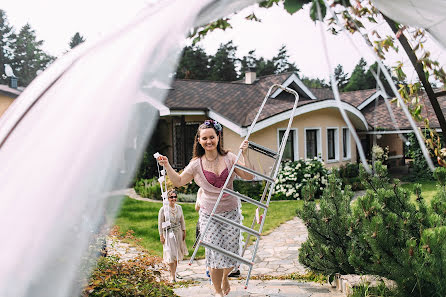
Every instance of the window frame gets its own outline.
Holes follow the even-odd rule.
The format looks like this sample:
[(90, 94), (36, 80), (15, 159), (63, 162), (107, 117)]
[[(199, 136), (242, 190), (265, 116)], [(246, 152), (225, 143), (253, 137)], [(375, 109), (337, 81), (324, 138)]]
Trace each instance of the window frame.
[(304, 158), (305, 160), (309, 160), (309, 158), (307, 158), (307, 130), (316, 130), (316, 136), (317, 146), (316, 148), (317, 152), (316, 156), (320, 161), (322, 158), (322, 148), (321, 127), (306, 127), (308, 128), (304, 128)]
[[(339, 162), (339, 127), (326, 127), (326, 157), (327, 163), (334, 163)], [(329, 146), (328, 131), (330, 130), (334, 130), (334, 151), (334, 159), (329, 159)]]
[[(291, 136), (292, 136), (294, 141), (293, 142), (293, 161), (297, 161), (299, 159), (298, 146), (298, 128), (290, 128), (289, 138)], [(279, 152), (280, 144), (281, 141), (280, 136), (280, 132), (282, 131), (286, 131), (286, 128), (277, 128), (277, 133), (276, 131), (277, 139), (277, 152)]]
[[(342, 127), (342, 160), (346, 161), (351, 160), (351, 133), (349, 128), (347, 127)], [(348, 131), (347, 136), (346, 145), (347, 151), (347, 155), (348, 156), (344, 157), (344, 151), (345, 150), (344, 143), (344, 131), (346, 130)]]

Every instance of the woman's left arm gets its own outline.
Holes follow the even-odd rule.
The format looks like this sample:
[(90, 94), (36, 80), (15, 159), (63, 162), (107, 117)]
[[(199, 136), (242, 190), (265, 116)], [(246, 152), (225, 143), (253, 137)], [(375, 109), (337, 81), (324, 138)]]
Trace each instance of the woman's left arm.
[[(250, 162), (248, 154), (248, 150), (249, 142), (245, 139), (240, 146), (240, 149), (242, 149), (243, 162), (241, 159), (236, 163), (242, 166), (246, 167), (250, 169), (254, 169)], [(237, 175), (246, 180), (251, 180), (255, 177), (253, 175), (237, 168), (235, 168), (235, 171)]]

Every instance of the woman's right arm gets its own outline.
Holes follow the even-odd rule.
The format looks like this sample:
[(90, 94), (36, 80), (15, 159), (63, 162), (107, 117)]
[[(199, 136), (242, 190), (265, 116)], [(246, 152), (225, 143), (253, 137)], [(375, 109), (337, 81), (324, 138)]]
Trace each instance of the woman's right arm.
[(159, 164), (163, 166), (167, 173), (167, 174), (175, 187), (180, 187), (188, 183), (193, 180), (193, 175), (190, 174), (185, 172), (178, 174), (171, 166), (166, 156), (160, 155), (157, 160)]

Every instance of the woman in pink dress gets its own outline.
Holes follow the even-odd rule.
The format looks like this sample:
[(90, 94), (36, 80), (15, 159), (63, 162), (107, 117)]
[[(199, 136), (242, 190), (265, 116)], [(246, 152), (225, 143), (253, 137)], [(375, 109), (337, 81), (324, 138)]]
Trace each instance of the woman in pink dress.
[[(171, 167), (166, 156), (160, 156), (157, 161), (165, 167), (168, 175), (174, 186), (178, 187), (187, 184), (193, 179), (202, 190), (200, 209), (200, 229), (204, 230), (222, 188), (236, 159), (236, 155), (223, 149), (220, 140), (222, 127), (217, 121), (207, 120), (198, 128), (194, 143), (193, 152), (193, 158), (180, 175)], [(230, 291), (228, 275), (234, 267), (238, 265), (237, 261), (216, 251), (206, 248), (206, 266), (211, 268), (211, 279), (217, 296), (227, 295)], [(204, 241), (214, 244), (226, 250), (239, 254), (241, 247), (241, 241), (240, 230), (227, 224), (212, 219)], [(238, 205), (238, 198), (225, 194), (220, 201), (216, 213), (232, 220), (240, 223), (241, 214)], [(243, 160), (239, 160), (239, 164), (246, 167), (252, 168), (247, 155), (248, 149), (248, 141), (243, 141), (241, 145)], [(243, 179), (251, 180), (254, 176), (236, 168), (235, 173)], [(232, 189), (235, 176), (233, 173), (228, 183), (228, 188)]]

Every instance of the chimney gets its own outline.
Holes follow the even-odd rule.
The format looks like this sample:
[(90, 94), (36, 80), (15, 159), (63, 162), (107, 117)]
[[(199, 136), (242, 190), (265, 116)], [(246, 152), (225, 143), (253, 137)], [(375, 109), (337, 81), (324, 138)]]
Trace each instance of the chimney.
[(17, 89), (18, 85), (17, 81), (17, 77), (13, 76), (10, 76), (9, 79), (9, 87), (15, 89)]
[(248, 71), (246, 71), (245, 76), (245, 84), (253, 84), (255, 82), (256, 78), (256, 73), (255, 68), (250, 68), (252, 67), (248, 68)]

